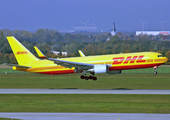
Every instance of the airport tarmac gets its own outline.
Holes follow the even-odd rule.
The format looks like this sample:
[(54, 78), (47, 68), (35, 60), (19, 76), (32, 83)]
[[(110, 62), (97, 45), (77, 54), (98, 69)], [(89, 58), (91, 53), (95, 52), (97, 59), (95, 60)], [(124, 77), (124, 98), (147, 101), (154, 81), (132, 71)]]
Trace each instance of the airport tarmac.
[[(11, 118), (16, 118), (26, 120), (57, 120), (55, 119), (64, 120), (87, 120), (91, 119), (96, 120), (152, 120), (150, 119), (159, 120), (169, 120), (170, 118), (170, 114), (164, 114), (138, 113), (0, 113), (0, 117)], [(167, 94), (169, 95), (170, 94), (170, 90), (124, 90), (126, 89), (119, 90), (121, 89), (113, 90), (96, 90), (78, 89), (0, 89), (0, 94)]]
[(170, 114), (160, 114), (142, 113), (0, 113), (0, 117), (9, 118), (15, 118), (25, 120), (169, 120), (170, 118)]
[(93, 89), (95, 90), (91, 89), (0, 89), (0, 94), (170, 94), (170, 90), (140, 90), (142, 89), (134, 90), (126, 90), (122, 89), (124, 90), (117, 89), (112, 90), (100, 89)]
[[(55, 119), (64, 120), (88, 120), (90, 119), (95, 120), (136, 120), (152, 120), (150, 119), (159, 120), (169, 120), (170, 118), (170, 114), (164, 114), (138, 113), (14, 113), (10, 112), (10, 113), (1, 112), (0, 115), (0, 117), (11, 118), (16, 118), (26, 120), (57, 120)], [(113, 90), (97, 89), (99, 90), (93, 89), (95, 90), (89, 89), (91, 90), (87, 89), (0, 89), (0, 94), (170, 94), (170, 90), (118, 90), (120, 89)]]

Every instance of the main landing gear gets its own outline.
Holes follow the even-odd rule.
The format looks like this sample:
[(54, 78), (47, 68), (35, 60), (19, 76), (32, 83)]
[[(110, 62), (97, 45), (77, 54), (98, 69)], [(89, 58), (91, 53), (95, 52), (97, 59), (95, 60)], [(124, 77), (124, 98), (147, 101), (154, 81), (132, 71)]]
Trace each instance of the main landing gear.
[(92, 73), (92, 76), (86, 76), (87, 72), (87, 70), (83, 70), (83, 72), (81, 72), (85, 75), (81, 75), (80, 78), (83, 79), (87, 80), (91, 79), (95, 81), (96, 79), (97, 81), (97, 77), (94, 76), (95, 73), (94, 72), (90, 72), (91, 75)]
[(91, 76), (89, 76), (81, 75), (80, 78), (83, 79), (87, 80), (92, 79), (95, 81), (96, 79), (97, 81), (97, 77)]
[(157, 73), (157, 68), (159, 67), (155, 66), (154, 67), (153, 66), (154, 70), (153, 74), (156, 75)]
[(94, 72), (89, 72), (93, 75), (91, 76), (86, 76), (86, 72), (85, 70), (84, 75), (81, 75), (80, 78), (83, 79), (87, 80), (91, 79), (95, 81), (96, 79), (97, 81), (97, 77), (94, 76)]

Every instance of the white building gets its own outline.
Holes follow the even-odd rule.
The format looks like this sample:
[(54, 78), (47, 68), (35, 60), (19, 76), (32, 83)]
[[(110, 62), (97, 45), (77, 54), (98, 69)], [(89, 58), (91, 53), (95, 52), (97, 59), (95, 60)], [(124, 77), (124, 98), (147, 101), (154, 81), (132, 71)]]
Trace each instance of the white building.
[[(57, 51), (49, 51), (56, 55), (59, 55), (61, 53)], [(61, 52), (62, 56), (67, 56), (67, 52)]]
[(136, 31), (136, 35), (161, 35), (159, 34), (164, 35), (170, 35), (170, 31)]

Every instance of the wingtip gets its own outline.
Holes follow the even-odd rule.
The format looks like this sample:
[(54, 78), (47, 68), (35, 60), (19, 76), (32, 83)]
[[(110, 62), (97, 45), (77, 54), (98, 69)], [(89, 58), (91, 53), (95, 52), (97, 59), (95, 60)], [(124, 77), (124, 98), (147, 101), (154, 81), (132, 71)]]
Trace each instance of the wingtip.
[(81, 57), (85, 57), (84, 53), (80, 50), (78, 50), (79, 53)]
[(39, 58), (46, 59), (48, 58), (37, 48), (39, 47), (34, 46), (34, 48), (37, 53), (39, 57)]
[(16, 38), (13, 36), (8, 36), (5, 38)]

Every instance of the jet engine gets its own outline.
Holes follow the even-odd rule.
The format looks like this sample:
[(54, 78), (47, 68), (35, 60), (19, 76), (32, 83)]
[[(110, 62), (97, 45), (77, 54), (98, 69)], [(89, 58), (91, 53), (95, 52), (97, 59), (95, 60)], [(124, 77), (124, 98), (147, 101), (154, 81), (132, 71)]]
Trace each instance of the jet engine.
[(104, 65), (94, 65), (94, 69), (93, 69), (95, 74), (102, 73), (107, 73), (108, 71), (108, 67), (105, 63)]
[(121, 70), (109, 71), (109, 65), (103, 64), (105, 65), (94, 65), (94, 68), (90, 70), (90, 72), (94, 72), (95, 74), (102, 73), (115, 74), (120, 74), (121, 72)]

